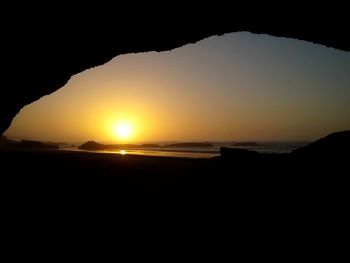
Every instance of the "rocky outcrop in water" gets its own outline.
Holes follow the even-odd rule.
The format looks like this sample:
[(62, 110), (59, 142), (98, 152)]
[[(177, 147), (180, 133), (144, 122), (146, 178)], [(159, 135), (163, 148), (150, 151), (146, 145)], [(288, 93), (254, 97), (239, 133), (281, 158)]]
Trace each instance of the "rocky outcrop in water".
[(85, 150), (103, 150), (105, 146), (105, 145), (97, 143), (98, 142), (93, 141), (89, 141), (79, 146), (78, 149)]
[(160, 147), (159, 145), (155, 144), (144, 144), (140, 145), (130, 144), (101, 144), (94, 141), (89, 141), (78, 147), (78, 148), (82, 150), (122, 150), (129, 149), (148, 148), (153, 148)]
[(174, 147), (183, 148), (209, 148), (214, 146), (210, 143), (193, 143), (189, 142), (191, 143), (178, 143), (165, 145), (164, 147), (168, 147), (170, 148)]

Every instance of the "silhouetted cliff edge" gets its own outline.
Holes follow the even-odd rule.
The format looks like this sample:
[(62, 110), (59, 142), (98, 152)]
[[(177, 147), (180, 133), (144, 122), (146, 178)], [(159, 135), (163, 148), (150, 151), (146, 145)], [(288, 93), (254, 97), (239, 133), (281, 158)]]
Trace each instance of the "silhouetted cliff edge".
[(346, 131), (333, 133), (310, 144), (303, 147), (297, 149), (292, 152), (292, 156), (296, 157), (311, 158), (316, 157), (321, 158), (319, 157), (329, 158), (329, 159), (350, 157), (350, 130)]

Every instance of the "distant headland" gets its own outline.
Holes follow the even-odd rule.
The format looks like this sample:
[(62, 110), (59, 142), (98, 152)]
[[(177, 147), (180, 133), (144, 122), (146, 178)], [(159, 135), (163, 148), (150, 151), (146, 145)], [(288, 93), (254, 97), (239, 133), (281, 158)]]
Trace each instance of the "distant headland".
[(210, 143), (198, 143), (190, 142), (188, 143), (177, 143), (165, 145), (164, 147), (176, 147), (180, 148), (185, 147), (190, 147), (197, 148), (195, 147), (204, 148), (209, 148), (214, 146)]
[(176, 143), (163, 145), (153, 144), (142, 144), (138, 145), (134, 144), (101, 144), (94, 141), (89, 141), (79, 146), (78, 149), (85, 150), (119, 150), (147, 148), (184, 148), (188, 147), (195, 148), (206, 148), (215, 147), (210, 143), (192, 143), (194, 142), (186, 143)]
[(232, 145), (234, 146), (250, 146), (248, 147), (258, 146), (258, 143), (254, 142), (237, 142)]
[(52, 149), (59, 149), (59, 145), (57, 143), (53, 144), (41, 142), (42, 141), (27, 140), (15, 141), (7, 138), (6, 136), (2, 135), (0, 138), (0, 147), (2, 148), (15, 149), (39, 149), (37, 150), (43, 149), (47, 149), (45, 150)]

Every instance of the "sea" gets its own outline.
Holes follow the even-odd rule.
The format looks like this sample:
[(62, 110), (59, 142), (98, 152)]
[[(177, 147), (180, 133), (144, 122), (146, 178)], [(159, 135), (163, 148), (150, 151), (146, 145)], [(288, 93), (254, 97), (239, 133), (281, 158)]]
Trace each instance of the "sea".
[(170, 157), (187, 158), (211, 158), (220, 155), (220, 147), (227, 147), (245, 149), (256, 151), (260, 153), (271, 153), (284, 154), (292, 152), (292, 151), (309, 143), (305, 142), (263, 142), (259, 143), (255, 146), (235, 146), (231, 143), (224, 143), (212, 143), (214, 147), (178, 147), (180, 148), (173, 147), (165, 148), (167, 147), (144, 148), (140, 148), (113, 150), (80, 150), (76, 147), (61, 146), (60, 150), (80, 151), (100, 153), (109, 153), (121, 155), (133, 155), (156, 156)]

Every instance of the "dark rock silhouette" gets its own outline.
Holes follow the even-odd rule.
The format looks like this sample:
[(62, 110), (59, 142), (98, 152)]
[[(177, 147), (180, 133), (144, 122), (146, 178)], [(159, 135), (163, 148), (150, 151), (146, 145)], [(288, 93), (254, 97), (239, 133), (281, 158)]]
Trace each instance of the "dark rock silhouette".
[(295, 150), (291, 153), (294, 157), (313, 158), (317, 157), (318, 158), (326, 158), (330, 159), (337, 158), (350, 158), (350, 131), (344, 131), (340, 132), (333, 133), (310, 144)]
[(159, 145), (155, 144), (144, 144), (140, 145), (128, 144), (101, 144), (94, 141), (88, 141), (77, 148), (84, 150), (120, 150), (141, 148), (145, 148), (160, 147)]
[[(344, 198), (348, 193), (348, 162), (349, 131), (330, 135), (296, 151), (291, 154), (260, 154), (256, 152), (243, 149), (221, 147), (221, 156), (210, 159), (194, 159), (140, 156), (70, 151), (56, 151), (30, 148), (23, 150), (0, 148), (0, 154), (3, 191), (23, 197), (27, 197), (35, 193), (39, 193), (41, 198), (50, 194), (61, 197), (69, 193), (81, 196), (108, 194), (123, 192), (150, 192), (155, 191), (188, 192), (193, 193), (199, 191), (214, 193), (225, 193), (232, 194), (245, 204), (250, 200), (254, 202), (268, 196), (277, 201), (284, 198), (290, 198), (294, 201), (299, 198), (303, 202), (311, 195), (314, 204), (315, 197), (319, 198), (323, 196), (328, 200), (334, 196), (342, 200), (348, 200)], [(84, 147), (99, 149), (104, 146), (92, 141), (85, 143)], [(318, 153), (332, 151), (321, 161), (315, 157)], [(23, 142), (36, 147), (41, 144), (30, 142)], [(0, 141), (8, 141), (3, 136)]]
[(60, 145), (64, 146), (69, 145), (67, 143), (63, 142), (56, 142), (50, 141), (46, 141), (43, 143), (51, 145), (55, 145), (60, 146)]
[(238, 143), (234, 143), (233, 146), (257, 146), (259, 145), (255, 142), (236, 142)]
[(15, 141), (9, 139), (4, 136), (1, 136), (0, 141), (0, 148), (9, 149), (33, 149), (37, 150), (44, 149), (48, 150), (49, 149), (59, 149), (59, 146), (54, 144), (50, 144), (44, 143), (40, 141), (27, 140), (23, 140), (19, 142)]
[(93, 141), (89, 141), (79, 146), (78, 149), (87, 150), (101, 150), (105, 149), (105, 145), (97, 143), (98, 142)]
[(191, 142), (187, 143), (182, 143), (168, 144), (163, 146), (166, 147), (179, 147), (179, 148), (183, 147), (186, 148), (184, 147), (201, 148), (207, 148), (212, 147), (214, 146), (210, 143), (194, 143)]
[(57, 145), (47, 144), (40, 141), (24, 140), (22, 140), (17, 146), (18, 148), (25, 149), (59, 149), (59, 146)]
[(79, 149), (86, 150), (103, 150), (124, 149), (128, 149), (149, 148), (155, 148), (168, 147), (172, 148), (179, 147), (179, 148), (184, 147), (202, 148), (207, 147), (213, 147), (213, 145), (209, 143), (178, 143), (161, 146), (157, 144), (143, 144), (139, 145), (131, 144), (106, 144), (108, 145), (98, 143), (94, 141), (89, 141), (79, 146)]
[[(118, 16), (106, 13), (106, 9), (100, 12), (76, 12), (70, 8), (63, 7), (63, 12), (46, 10), (40, 5), (40, 11), (17, 12), (8, 15), (14, 20), (9, 20), (4, 15), (1, 19), (2, 29), (2, 39), (6, 39), (2, 44), (2, 64), (7, 65), (2, 68), (2, 85), (0, 103), (0, 135), (8, 128), (13, 118), (23, 106), (55, 91), (65, 85), (72, 75), (107, 62), (117, 55), (137, 52), (169, 50), (186, 44), (195, 42), (212, 35), (219, 35), (231, 32), (248, 31), (254, 33), (263, 33), (275, 36), (287, 37), (305, 40), (345, 50), (350, 50), (350, 44), (348, 36), (348, 24), (346, 20), (347, 14), (340, 14), (348, 10), (335, 4), (337, 16), (330, 19), (324, 19), (333, 13), (331, 4), (324, 7), (319, 4), (317, 12), (310, 13), (305, 9), (294, 10), (290, 7), (286, 9), (265, 8), (257, 13), (247, 9), (241, 9), (236, 3), (235, 10), (241, 10), (233, 14), (229, 8), (217, 5), (212, 5), (206, 10), (201, 8), (201, 12), (186, 12), (187, 8), (182, 8), (180, 12), (166, 10), (150, 9), (138, 15), (138, 20), (142, 23), (126, 23), (133, 14), (125, 12), (126, 20), (120, 12)], [(64, 13), (64, 20), (60, 15)], [(322, 7), (326, 13), (322, 13)], [(20, 19), (16, 19), (17, 14)]]
[(6, 136), (2, 135), (0, 137), (0, 148), (5, 148), (14, 146), (20, 144), (17, 142), (7, 138)]
[(136, 145), (128, 144), (106, 144), (108, 145), (98, 143), (94, 141), (88, 141), (77, 148), (84, 150), (111, 150), (128, 149), (136, 147), (134, 146)]
[(221, 147), (220, 150), (220, 156), (225, 158), (230, 157), (228, 158), (241, 159), (245, 159), (256, 158), (260, 156), (261, 154), (255, 151), (245, 149), (233, 148), (225, 147)]

